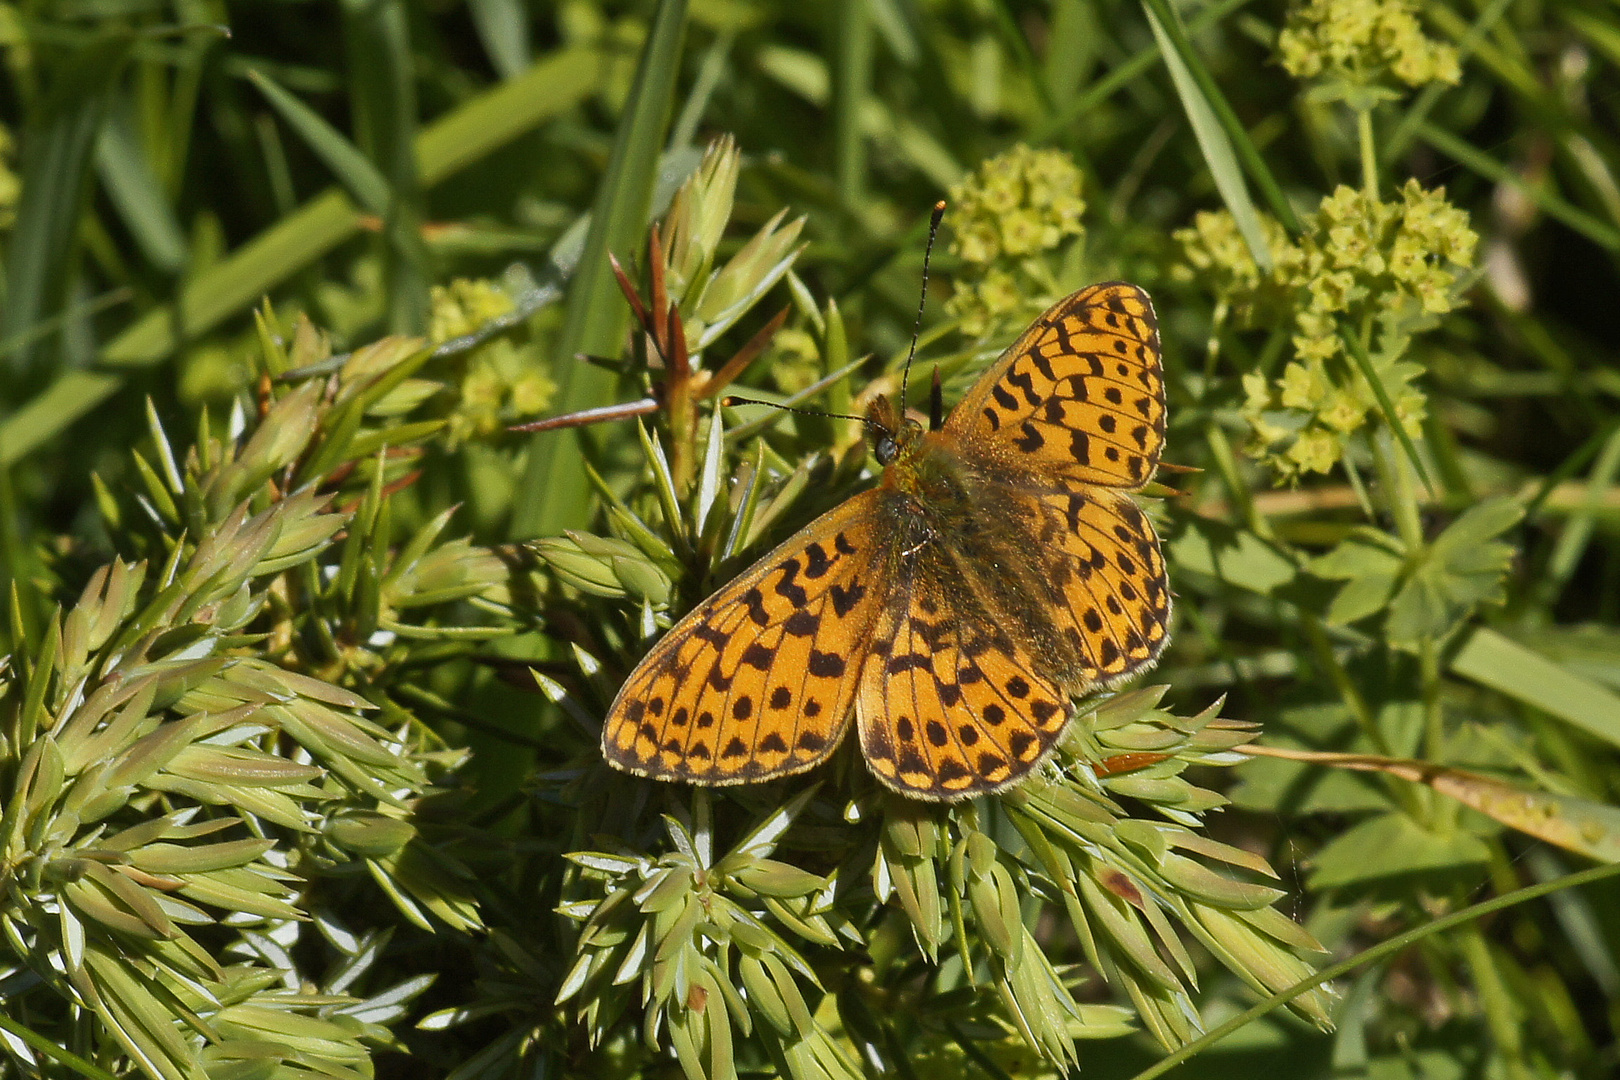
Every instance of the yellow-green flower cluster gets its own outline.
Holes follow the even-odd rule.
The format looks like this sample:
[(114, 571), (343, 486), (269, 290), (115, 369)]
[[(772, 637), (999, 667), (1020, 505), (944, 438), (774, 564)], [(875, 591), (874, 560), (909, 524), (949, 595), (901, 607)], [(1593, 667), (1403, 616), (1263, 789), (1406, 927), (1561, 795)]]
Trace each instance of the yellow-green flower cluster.
[(1066, 237), (1078, 235), (1084, 230), (1080, 220), (1086, 206), (1080, 193), (1082, 176), (1070, 157), (1059, 150), (1035, 150), (1020, 144), (984, 163), (950, 192), (953, 209), (953, 252), (967, 262), (987, 264), (1005, 257), (1021, 257), (1057, 247)]
[(1186, 283), (1195, 283), (1215, 296), (1222, 308), (1234, 314), (1242, 325), (1252, 326), (1288, 311), (1287, 281), (1291, 274), (1276, 272), (1298, 261), (1300, 250), (1291, 243), (1284, 228), (1273, 218), (1261, 217), (1261, 230), (1274, 267), (1271, 272), (1262, 271), (1230, 212), (1224, 211), (1198, 211), (1191, 226), (1174, 232), (1173, 239), (1181, 246), (1181, 260), (1170, 268), (1173, 279)]
[(431, 311), (427, 336), (436, 344), (475, 332), (493, 320), (510, 313), (515, 306), (510, 296), (497, 284), (489, 280), (455, 279), (448, 285), (434, 285), (431, 290)]
[(1412, 88), (1433, 82), (1455, 84), (1461, 77), (1456, 49), (1425, 36), (1411, 0), (1308, 0), (1291, 8), (1276, 46), (1283, 68), (1299, 79), (1320, 79), (1326, 84), (1338, 83), (1347, 88), (1364, 88), (1388, 82), (1389, 75)]
[(1264, 226), (1274, 266), (1268, 273), (1258, 268), (1228, 213), (1201, 214), (1193, 226), (1175, 233), (1184, 257), (1176, 276), (1207, 284), (1218, 300), (1248, 324), (1291, 325), (1294, 356), (1276, 382), (1257, 372), (1245, 376), (1245, 414), (1254, 432), (1251, 451), (1265, 457), (1285, 478), (1330, 470), (1342, 455), (1344, 437), (1365, 425), (1378, 399), (1346, 352), (1339, 329), (1343, 324), (1362, 334), (1375, 368), (1403, 426), (1413, 432), (1425, 414), (1425, 397), (1410, 385), (1422, 368), (1401, 360), (1413, 335), (1456, 305), (1458, 277), (1472, 265), (1477, 238), (1464, 212), (1447, 203), (1443, 189), (1430, 191), (1409, 180), (1398, 201), (1384, 202), (1343, 185), (1323, 200), (1298, 242), (1288, 241), (1279, 226), (1266, 219)]
[[(542, 371), (536, 350), (516, 344), (506, 336), (498, 336), (467, 353), (460, 379), (460, 400), (449, 417), (447, 433), (452, 444), (497, 433), (516, 420), (544, 412), (555, 392), (555, 383)], [(448, 285), (432, 287), (429, 338), (436, 344), (476, 332), (491, 321), (510, 313), (515, 308), (511, 296), (497, 284), (487, 280), (456, 279)]]
[(1414, 178), (1400, 190), (1400, 202), (1382, 202), (1343, 184), (1322, 201), (1299, 245), (1301, 257), (1278, 266), (1291, 286), (1308, 290), (1309, 302), (1298, 311), (1294, 344), (1301, 357), (1327, 359), (1341, 349), (1334, 318), (1344, 314), (1384, 314), (1396, 305), (1413, 306), (1425, 315), (1441, 315), (1453, 309), (1458, 274), (1471, 266), (1478, 237), (1469, 225), (1468, 214), (1446, 202), (1444, 189), (1424, 190)]
[(951, 190), (952, 253), (981, 269), (976, 281), (960, 283), (945, 309), (961, 321), (961, 331), (977, 338), (1010, 316), (1026, 314), (1051, 292), (1050, 273), (1038, 257), (1083, 234), (1084, 199), (1081, 194), (1081, 173), (1067, 153), (1056, 150), (1035, 150), (1021, 144), (987, 161)]

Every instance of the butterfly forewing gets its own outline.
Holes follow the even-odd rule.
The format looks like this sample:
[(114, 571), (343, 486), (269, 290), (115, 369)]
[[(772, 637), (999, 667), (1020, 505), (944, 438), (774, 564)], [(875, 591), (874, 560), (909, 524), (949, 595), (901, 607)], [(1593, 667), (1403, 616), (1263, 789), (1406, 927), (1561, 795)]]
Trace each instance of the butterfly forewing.
[(872, 579), (873, 545), (882, 539), (873, 527), (874, 492), (867, 492), (835, 508), (740, 575), (678, 623), (654, 648), (625, 684), (609, 712), (603, 735), (603, 754), (616, 766), (640, 775), (712, 785), (752, 782), (804, 771), (828, 756), (841, 740), (848, 721), (880, 589)]
[(1005, 452), (1008, 459), (1035, 473), (1080, 483), (1132, 489), (1143, 487), (1151, 478), (1163, 448), (1166, 412), (1163, 373), (1156, 319), (1146, 292), (1126, 283), (1106, 283), (1080, 290), (1044, 313), (968, 393), (946, 421), (945, 430), (968, 444), (994, 445)]

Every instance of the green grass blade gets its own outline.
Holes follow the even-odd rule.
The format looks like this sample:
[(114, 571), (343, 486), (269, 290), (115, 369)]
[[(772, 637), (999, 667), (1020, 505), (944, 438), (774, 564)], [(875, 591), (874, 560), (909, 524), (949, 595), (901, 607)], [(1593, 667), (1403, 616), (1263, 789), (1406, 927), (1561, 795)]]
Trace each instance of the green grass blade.
[(1467, 638), (1449, 662), (1452, 673), (1485, 686), (1567, 722), (1614, 746), (1620, 746), (1620, 696), (1600, 685), (1493, 630), (1481, 626)]
[[(1117, 91), (1145, 73), (1161, 57), (1161, 50), (1156, 42), (1139, 50), (1095, 82), (1062, 108), (1060, 113), (1030, 133), (1030, 141), (1036, 143), (1050, 142), (1101, 105)], [(1223, 0), (1203, 11), (1191, 22), (1190, 31), (1194, 34), (1201, 33), (1237, 10), (1249, 4), (1253, 0)]]
[(1425, 121), (1417, 125), (1416, 136), (1436, 150), (1476, 173), (1496, 183), (1511, 186), (1533, 202), (1546, 213), (1609, 251), (1620, 251), (1620, 231), (1546, 189), (1544, 185), (1530, 184), (1520, 175), (1452, 133)]
[(866, 173), (866, 133), (863, 128), (862, 114), (870, 94), (875, 38), (875, 29), (865, 0), (838, 0), (837, 11), (829, 44), (831, 48), (828, 67), (831, 74), (832, 103), (833, 173), (837, 191), (845, 209), (853, 211), (859, 206)]
[(728, 33), (716, 39), (705, 52), (696, 77), (670, 136), (667, 148), (672, 151), (694, 145), (697, 130), (714, 92), (729, 67), (728, 62), (735, 38)]
[(416, 75), (404, 4), (399, 0), (346, 5), (345, 27), (351, 72), (350, 87), (356, 135), (369, 158), (385, 178), (391, 198), (387, 206), (381, 243), (388, 307), (388, 328), (395, 333), (420, 334), (426, 329), (429, 312), (429, 255), (420, 230), (425, 217), (415, 144), (417, 125)]
[(530, 47), (526, 7), (522, 0), (468, 0), (467, 7), (480, 41), (491, 64), (503, 79), (516, 78), (528, 68), (530, 61)]
[(1338, 325), (1340, 338), (1358, 371), (1371, 388), (1386, 425), (1395, 435), (1416, 472), (1424, 482), (1431, 496), (1435, 496), (1435, 487), (1410, 435), (1401, 421), (1395, 405), (1382, 381), (1378, 376), (1365, 346), (1360, 337), (1341, 316)]
[(1049, 116), (1054, 110), (1054, 103), (1043, 71), (1036, 59), (1022, 28), (1005, 0), (989, 0), (988, 5), (999, 37), (1031, 84), (1040, 103), (1043, 115)]
[(52, 88), (29, 121), (22, 140), (26, 148), (21, 171), (21, 195), (6, 252), (5, 277), (7, 292), (0, 313), (0, 340), (25, 340), (10, 359), (12, 371), (28, 370), (38, 346), (27, 337), (37, 322), (50, 316), (63, 299), (66, 277), (78, 253), (77, 233), (94, 143), (133, 40), (126, 32), (114, 32), (93, 40), (68, 60), (54, 78)]
[(286, 122), (327, 166), (357, 204), (380, 217), (388, 212), (391, 196), (389, 183), (380, 170), (350, 141), (326, 120), (261, 72), (256, 70), (249, 73), (249, 78)]
[[(1419, 125), (1425, 121), (1441, 97), (1449, 87), (1441, 83), (1434, 83), (1424, 88), (1414, 103), (1402, 116), (1394, 131), (1385, 142), (1380, 152), (1381, 164), (1388, 165), (1400, 159), (1408, 149)], [(1510, 7), (1514, 0), (1491, 0), (1456, 46), (1459, 63), (1464, 62)]]
[(1302, 226), (1273, 175), (1239, 119), (1222, 93), (1167, 0), (1142, 0), (1155, 26), (1155, 33), (1163, 32), (1225, 133), (1249, 177), (1259, 188), (1272, 212), (1291, 234), (1298, 235)]
[(461, 105), (423, 130), (416, 142), (422, 182), (430, 187), (533, 129), (538, 124), (567, 111), (596, 90), (603, 75), (601, 57), (593, 47), (564, 49), (541, 60), (522, 77), (503, 83)]
[[(178, 302), (151, 310), (107, 344), (99, 358), (105, 367), (148, 367), (164, 361), (184, 339), (206, 332), (257, 302), (259, 298), (355, 234), (360, 228), (360, 213), (341, 191), (330, 189), (238, 249), (185, 287)], [(474, 99), (423, 131), (417, 143), (423, 183), (432, 186), (576, 104), (595, 89), (601, 77), (600, 61), (594, 49), (567, 49), (540, 62), (527, 74)], [(0, 466), (12, 464), (114, 393), (125, 382), (122, 373), (104, 371), (70, 371), (0, 424)]]
[(1579, 564), (1586, 554), (1598, 524), (1602, 494), (1610, 490), (1620, 472), (1620, 434), (1611, 433), (1601, 448), (1588, 479), (1585, 505), (1575, 508), (1558, 534), (1545, 571), (1537, 583), (1537, 596), (1549, 609), (1554, 606), (1574, 578)]
[(30, 342), (38, 340), (55, 332), (64, 325), (79, 320), (87, 319), (113, 307), (130, 301), (133, 295), (131, 289), (121, 286), (79, 303), (64, 306), (58, 313), (47, 319), (40, 320), (25, 334), (0, 341), (0, 358), (9, 356)]
[[(686, 15), (686, 0), (661, 0), (616, 135), (606, 173), (602, 179), (579, 266), (570, 285), (566, 319), (556, 347), (554, 369), (559, 388), (553, 408), (566, 413), (604, 404), (612, 391), (611, 375), (594, 366), (576, 361), (578, 354), (615, 355), (620, 351), (628, 312), (607, 258), (609, 252), (627, 258), (644, 233), (652, 202), (661, 147), (675, 94)], [(513, 536), (528, 537), (586, 524), (585, 476), (578, 444), (572, 439), (542, 432), (533, 437), (525, 481), (513, 508)]]
[(1081, 0), (1054, 0), (1040, 76), (1054, 105), (1068, 105), (1077, 93), (1081, 82), (1096, 61), (1099, 43), (1099, 14), (1092, 5)]
[(1620, 864), (1606, 864), (1549, 881), (1531, 885), (1436, 919), (1391, 938), (1328, 967), (1272, 995), (1175, 1050), (1133, 1076), (1130, 1080), (1154, 1080), (1265, 1015), (1319, 986), (1323, 986), (1377, 960), (1394, 956), (1427, 938), (1473, 922), (1491, 914), (1559, 891), (1600, 881), (1620, 873)]
[(61, 1046), (55, 1041), (39, 1034), (0, 1012), (0, 1028), (17, 1040), (28, 1045), (45, 1057), (58, 1063), (89, 1080), (118, 1080), (115, 1076)]
[(184, 265), (188, 254), (186, 237), (134, 127), (129, 110), (115, 107), (103, 123), (95, 148), (95, 163), (101, 182), (117, 212), (149, 263), (168, 275), (178, 274)]
[[(1181, 49), (1184, 44), (1190, 52), (1190, 41), (1183, 36), (1180, 44), (1168, 34), (1166, 27), (1154, 10), (1158, 5), (1149, 4), (1146, 14), (1201, 151), (1224, 203), (1232, 215), (1256, 264), (1268, 272), (1273, 265), (1258, 215), (1249, 194), (1230, 134), (1224, 130), (1210, 99), (1202, 91)], [(1246, 131), (1237, 133), (1247, 141)]]

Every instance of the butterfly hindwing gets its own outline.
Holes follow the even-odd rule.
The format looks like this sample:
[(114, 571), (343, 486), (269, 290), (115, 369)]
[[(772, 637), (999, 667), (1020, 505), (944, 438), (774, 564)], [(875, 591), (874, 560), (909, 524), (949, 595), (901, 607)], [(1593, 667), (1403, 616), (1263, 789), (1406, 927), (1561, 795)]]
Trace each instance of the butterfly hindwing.
[(685, 617), (661, 639), (622, 688), (607, 716), (602, 748), (610, 763), (638, 775), (712, 785), (753, 782), (804, 771), (827, 757), (844, 737), (879, 589), (872, 579), (874, 493), (868, 492), (839, 505), (748, 569)]
[(1109, 685), (1153, 665), (1167, 641), (1171, 601), (1164, 558), (1151, 521), (1126, 493), (1106, 488), (1079, 491), (1029, 493), (1029, 519), (1040, 523), (1029, 545), (1043, 571), (1036, 577), (1047, 591), (1044, 607), (1081, 662), (1079, 674), (1085, 682)]
[(934, 800), (954, 800), (994, 791), (1014, 783), (1040, 763), (1061, 733), (1070, 711), (1067, 696), (1051, 679), (1038, 675), (1028, 649), (999, 627), (972, 593), (963, 591), (960, 574), (939, 555), (916, 559), (880, 614), (856, 704), (862, 748), (870, 767), (884, 784), (909, 796)]
[(1163, 450), (1166, 410), (1162, 363), (1156, 319), (1147, 293), (1135, 286), (1117, 282), (1088, 286), (1046, 311), (974, 386), (947, 419), (944, 430), (967, 444), (994, 446), (1013, 465), (1031, 473), (1081, 483), (1137, 490), (1150, 480)]

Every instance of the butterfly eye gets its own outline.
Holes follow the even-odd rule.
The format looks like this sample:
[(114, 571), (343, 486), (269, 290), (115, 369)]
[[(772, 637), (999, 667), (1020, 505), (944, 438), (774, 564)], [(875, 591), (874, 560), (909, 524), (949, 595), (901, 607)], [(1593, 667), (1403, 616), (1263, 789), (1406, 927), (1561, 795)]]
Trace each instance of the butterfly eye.
[(883, 435), (876, 441), (874, 452), (880, 464), (887, 466), (893, 462), (898, 456), (898, 444), (892, 436)]

